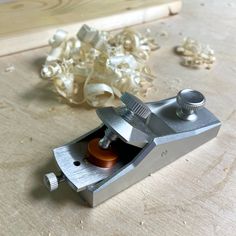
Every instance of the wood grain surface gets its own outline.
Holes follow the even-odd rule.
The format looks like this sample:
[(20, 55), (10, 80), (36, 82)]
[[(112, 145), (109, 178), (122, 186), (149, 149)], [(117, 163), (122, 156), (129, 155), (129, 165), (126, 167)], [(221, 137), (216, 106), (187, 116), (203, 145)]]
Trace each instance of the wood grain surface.
[(146, 22), (178, 13), (181, 8), (181, 0), (137, 0), (133, 1), (125, 0), (52, 0), (37, 0), (33, 1), (29, 0), (9, 0), (8, 2), (0, 3), (0, 55), (4, 55), (28, 49), (42, 46), (47, 44), (48, 37), (53, 34), (58, 27), (61, 27), (74, 35), (83, 24), (86, 23), (97, 28), (109, 30)]
[[(153, 54), (150, 60), (150, 65), (156, 74), (155, 86), (156, 90), (147, 96), (144, 100), (149, 101), (157, 100), (175, 95), (180, 89), (189, 88), (197, 89), (204, 93), (207, 99), (206, 105), (222, 122), (221, 130), (216, 138), (104, 203), (93, 209), (89, 208), (69, 186), (63, 184), (57, 191), (50, 193), (44, 187), (42, 181), (43, 174), (51, 170), (56, 170), (52, 157), (52, 148), (59, 146), (85, 133), (101, 123), (93, 110), (85, 106), (75, 108), (59, 102), (48, 86), (40, 79), (39, 74), (40, 66), (49, 48), (43, 48), (0, 58), (0, 176), (1, 180), (0, 189), (0, 235), (39, 235), (128, 236), (155, 236), (159, 235), (200, 236), (234, 236), (236, 231), (236, 105), (236, 82), (235, 78), (236, 68), (236, 28), (235, 19), (236, 5), (233, 1), (209, 0), (202, 1), (196, 0), (186, 1), (181, 14), (167, 19), (134, 27), (142, 32), (148, 27), (157, 35), (161, 48)], [(216, 53), (217, 61), (211, 70), (199, 69), (188, 69), (180, 65), (181, 59), (173, 53), (173, 47), (179, 44), (184, 36), (190, 36), (204, 43), (209, 43)], [(15, 65), (15, 70), (11, 72), (4, 71), (9, 65)], [(163, 36), (162, 32), (166, 32), (169, 36)]]

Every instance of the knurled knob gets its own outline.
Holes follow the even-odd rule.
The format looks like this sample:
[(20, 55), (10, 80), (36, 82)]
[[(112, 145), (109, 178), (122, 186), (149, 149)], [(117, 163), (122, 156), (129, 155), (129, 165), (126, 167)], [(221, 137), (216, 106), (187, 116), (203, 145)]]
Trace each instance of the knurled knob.
[(126, 106), (128, 110), (132, 111), (134, 113), (138, 116), (144, 119), (148, 119), (146, 118), (150, 115), (151, 111), (148, 106), (135, 96), (127, 92), (123, 93), (120, 99)]
[(176, 112), (179, 117), (184, 120), (190, 120), (192, 121), (197, 119), (197, 116), (195, 112), (199, 109), (201, 109), (205, 104), (205, 98), (203, 94), (198, 91), (190, 89), (184, 89), (179, 92), (176, 97), (178, 105), (180, 106), (177, 110)]
[(58, 184), (59, 184), (57, 176), (54, 173), (50, 172), (52, 173), (48, 173), (44, 175), (44, 183), (46, 187), (47, 187), (49, 191), (53, 191), (57, 189), (58, 188)]

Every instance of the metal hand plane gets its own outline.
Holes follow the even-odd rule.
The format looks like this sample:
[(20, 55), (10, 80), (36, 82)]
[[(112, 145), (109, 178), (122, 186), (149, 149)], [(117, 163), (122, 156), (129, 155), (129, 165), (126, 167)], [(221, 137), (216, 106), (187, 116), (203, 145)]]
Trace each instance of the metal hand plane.
[(211, 112), (204, 108), (205, 98), (203, 94), (197, 91), (189, 89), (185, 89), (179, 92), (177, 96), (156, 102), (144, 103), (136, 97), (128, 93), (124, 93), (120, 99), (125, 105), (117, 108), (111, 107), (97, 109), (97, 114), (103, 123), (98, 127), (75, 140), (63, 146), (57, 148), (53, 150), (56, 163), (59, 169), (60, 174), (49, 173), (44, 176), (44, 183), (50, 191), (57, 189), (60, 182), (66, 181), (75, 191), (80, 192), (81, 196), (93, 207), (101, 203), (172, 162), (189, 152), (215, 137), (219, 130), (221, 123)]

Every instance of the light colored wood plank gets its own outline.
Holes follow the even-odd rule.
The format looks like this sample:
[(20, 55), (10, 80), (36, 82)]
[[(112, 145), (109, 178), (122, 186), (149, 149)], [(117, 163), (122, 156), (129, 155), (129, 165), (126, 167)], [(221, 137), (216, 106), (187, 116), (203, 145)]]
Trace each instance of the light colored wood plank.
[(21, 0), (19, 1), (12, 1), (9, 3), (0, 4), (0, 15), (1, 19), (0, 24), (0, 55), (4, 55), (46, 45), (48, 39), (55, 31), (59, 27), (65, 29), (71, 34), (75, 34), (81, 26), (85, 23), (100, 29), (110, 30), (141, 23), (165, 17), (179, 12), (181, 8), (181, 0), (138, 0), (134, 1), (118, 0), (79, 0), (81, 1), (73, 0), (69, 1), (65, 0), (52, 0), (48, 1), (44, 0), (37, 1)]
[[(135, 27), (137, 30), (144, 31), (148, 26), (157, 36), (163, 31), (168, 32), (168, 37), (158, 36), (161, 49), (151, 56), (149, 64), (157, 75), (155, 85), (157, 92), (148, 95), (147, 100), (157, 100), (175, 95), (180, 89), (187, 88), (197, 89), (203, 92), (207, 99), (206, 105), (222, 122), (222, 127), (217, 138), (135, 185), (94, 209), (88, 208), (75, 192), (65, 185), (61, 186), (55, 193), (48, 193), (42, 183), (42, 177), (45, 172), (56, 169), (52, 158), (51, 149), (79, 136), (100, 124), (94, 110), (86, 107), (73, 108), (58, 102), (55, 96), (39, 77), (39, 70), (42, 62), (41, 58), (46, 55), (48, 48), (39, 49), (0, 58), (0, 177), (1, 181), (0, 190), (0, 235), (44, 235), (123, 236), (155, 236), (159, 235), (198, 236), (235, 236), (236, 228), (236, 107), (235, 99), (236, 93), (235, 67), (236, 63), (236, 28), (235, 21), (236, 3), (230, 6), (225, 1), (217, 0), (205, 0), (202, 7), (202, 1), (194, 0), (186, 1), (181, 15), (163, 20)], [(180, 65), (180, 58), (173, 53), (173, 47), (178, 44), (184, 36), (190, 36), (204, 43), (209, 43), (216, 53), (217, 61), (211, 70), (193, 70), (185, 68)], [(16, 70), (10, 73), (5, 73), (5, 68), (13, 63)], [(223, 11), (225, 16), (219, 19)]]

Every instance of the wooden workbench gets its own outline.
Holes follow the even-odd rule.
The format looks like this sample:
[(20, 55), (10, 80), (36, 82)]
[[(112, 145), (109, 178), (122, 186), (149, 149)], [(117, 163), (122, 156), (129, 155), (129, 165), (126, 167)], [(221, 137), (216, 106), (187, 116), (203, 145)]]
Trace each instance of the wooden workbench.
[[(213, 140), (101, 205), (93, 209), (87, 207), (84, 201), (66, 185), (61, 186), (57, 191), (49, 194), (42, 183), (42, 177), (44, 173), (55, 168), (52, 158), (51, 149), (77, 137), (97, 126), (100, 122), (95, 114), (95, 110), (85, 106), (77, 108), (60, 103), (47, 84), (43, 83), (39, 76), (40, 66), (49, 48), (43, 48), (0, 58), (0, 176), (1, 180), (0, 189), (0, 235), (96, 235), (107, 236), (146, 235), (150, 236), (165, 235), (209, 235), (236, 235), (236, 102), (236, 45), (236, 28), (235, 19), (236, 3), (232, 1), (210, 0), (202, 1), (194, 0), (186, 1), (181, 14), (172, 18), (134, 27), (141, 31), (148, 27), (157, 34), (161, 47), (151, 58), (150, 63), (157, 76), (155, 83), (156, 92), (148, 95), (147, 100), (157, 100), (175, 95), (180, 89), (188, 87), (202, 91), (207, 99), (207, 106), (222, 122), (222, 127), (217, 138)], [(179, 44), (184, 36), (190, 36), (204, 43), (208, 43), (215, 49), (217, 61), (211, 70), (200, 69), (196, 70), (185, 68), (180, 65), (180, 58), (173, 53), (173, 47)], [(15, 71), (8, 72), (4, 69), (10, 65), (15, 65)], [(168, 36), (163, 36), (162, 31), (168, 32)]]

